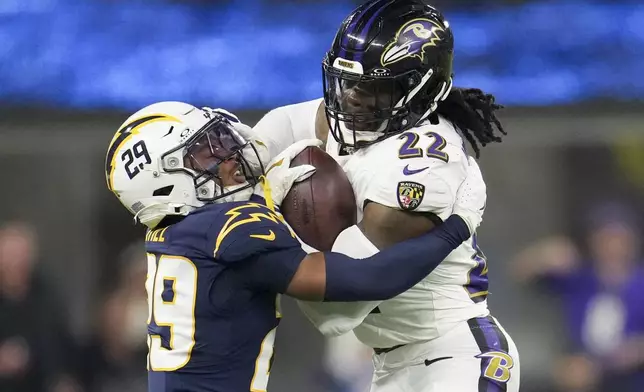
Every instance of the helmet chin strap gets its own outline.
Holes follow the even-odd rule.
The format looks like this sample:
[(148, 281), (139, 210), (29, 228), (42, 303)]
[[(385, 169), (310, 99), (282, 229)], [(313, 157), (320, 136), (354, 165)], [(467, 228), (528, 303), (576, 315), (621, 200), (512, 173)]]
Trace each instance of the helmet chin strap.
[[(236, 192), (235, 191), (241, 188), (249, 186), (249, 182), (223, 187), (221, 187), (212, 179), (196, 189), (196, 192), (203, 197), (207, 197), (212, 198), (218, 195), (234, 192), (234, 193), (214, 201), (214, 203), (232, 202), (239, 201), (248, 201), (252, 193), (252, 187), (247, 188), (250, 190), (244, 190)], [(202, 191), (206, 191), (203, 194)]]
[[(171, 215), (186, 215), (199, 206), (192, 206), (185, 204), (181, 205), (175, 204), (169, 204), (158, 203), (148, 205), (136, 212), (133, 219), (135, 224), (140, 223), (151, 228), (157, 225), (164, 217)], [(216, 203), (242, 201), (248, 201), (253, 192), (253, 187), (248, 187), (248, 188), (217, 200)], [(223, 188), (224, 193), (230, 192), (243, 187), (248, 186), (248, 183), (245, 183)], [(215, 184), (215, 189), (220, 190), (219, 186)], [(180, 212), (176, 213), (178, 207)]]
[(144, 207), (137, 212), (136, 213), (133, 218), (135, 226), (138, 222), (144, 223), (139, 220), (139, 215), (142, 215), (142, 213), (152, 208), (157, 206), (156, 204), (152, 204)]
[[(219, 200), (222, 202), (226, 202), (245, 201), (249, 200), (253, 192), (253, 187), (247, 187), (249, 188), (236, 192)], [(250, 183), (246, 182), (238, 185), (224, 187), (224, 193), (232, 192), (236, 190), (249, 185)]]
[[(338, 127), (342, 135), (342, 139), (343, 139), (345, 143), (354, 143), (354, 134), (355, 136), (355, 142), (372, 142), (380, 138), (385, 135), (385, 130), (388, 126), (389, 120), (384, 120), (377, 130), (373, 131), (352, 131), (348, 129), (343, 121), (338, 121)], [(335, 119), (331, 118), (332, 126), (335, 127)]]
[(162, 220), (167, 216), (174, 215), (186, 215), (199, 206), (192, 206), (185, 204), (171, 204), (158, 203), (152, 204), (146, 206), (134, 214), (134, 224), (140, 223), (152, 229)]

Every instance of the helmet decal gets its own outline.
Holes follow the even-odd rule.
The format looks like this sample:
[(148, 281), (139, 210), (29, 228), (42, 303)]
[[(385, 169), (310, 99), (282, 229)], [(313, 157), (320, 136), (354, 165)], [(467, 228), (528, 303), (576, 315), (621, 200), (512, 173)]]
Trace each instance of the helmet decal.
[(154, 115), (149, 115), (135, 120), (122, 127), (115, 135), (109, 146), (106, 161), (106, 176), (108, 188), (113, 191), (113, 177), (115, 165), (115, 160), (118, 152), (125, 142), (129, 140), (131, 136), (137, 134), (140, 128), (153, 122), (160, 121), (168, 121), (181, 122), (180, 120), (172, 116), (161, 114)]
[(436, 46), (443, 38), (445, 31), (437, 22), (424, 18), (417, 18), (406, 23), (399, 29), (391, 43), (385, 49), (381, 57), (381, 63), (383, 67), (407, 58), (416, 57), (423, 61), (424, 59), (424, 48), (431, 46)]

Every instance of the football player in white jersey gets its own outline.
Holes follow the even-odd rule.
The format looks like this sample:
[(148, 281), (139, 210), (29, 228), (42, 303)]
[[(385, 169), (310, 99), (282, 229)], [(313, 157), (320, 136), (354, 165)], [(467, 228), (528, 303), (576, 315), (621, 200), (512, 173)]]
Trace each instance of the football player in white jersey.
[[(297, 140), (317, 137), (326, 141), (326, 150), (342, 164), (355, 190), (358, 207), (359, 227), (349, 228), (338, 237), (333, 250), (346, 252), (354, 257), (366, 257), (403, 240), (417, 235), (441, 223), (452, 212), (456, 191), (467, 175), (467, 167), (478, 164), (467, 154), (463, 138), (467, 140), (478, 157), (480, 145), (501, 141), (496, 132), (505, 133), (493, 112), (501, 106), (494, 104), (494, 97), (475, 89), (452, 89), (453, 36), (449, 24), (438, 11), (419, 0), (372, 0), (359, 7), (345, 20), (324, 60), (324, 99), (274, 109), (258, 123), (251, 137), (266, 160)], [(452, 253), (424, 281), (392, 300), (355, 304), (300, 304), (309, 319), (327, 336), (338, 336), (352, 329), (360, 341), (374, 349), (374, 375), (371, 392), (423, 391), (430, 392), (518, 391), (520, 374), (517, 347), (487, 308), (488, 266), (474, 235)]]

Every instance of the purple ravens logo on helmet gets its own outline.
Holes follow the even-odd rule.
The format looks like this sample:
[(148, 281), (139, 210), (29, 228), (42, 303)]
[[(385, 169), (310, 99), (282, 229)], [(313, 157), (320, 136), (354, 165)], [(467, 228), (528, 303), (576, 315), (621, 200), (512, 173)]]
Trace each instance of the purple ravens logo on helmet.
[(444, 29), (433, 21), (423, 18), (418, 18), (405, 23), (397, 32), (393, 41), (385, 48), (381, 57), (381, 65), (386, 66), (407, 58), (413, 57), (417, 57), (423, 60), (424, 54), (424, 49), (428, 46), (436, 46), (437, 42), (441, 41)]

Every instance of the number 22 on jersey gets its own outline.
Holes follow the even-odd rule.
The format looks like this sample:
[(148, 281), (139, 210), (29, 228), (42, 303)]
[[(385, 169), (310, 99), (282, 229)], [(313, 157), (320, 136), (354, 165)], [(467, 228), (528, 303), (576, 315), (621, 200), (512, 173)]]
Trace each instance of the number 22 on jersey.
[[(420, 157), (424, 155), (423, 149), (416, 147), (421, 137), (415, 132), (405, 132), (397, 138), (404, 141), (399, 150), (398, 155), (398, 159), (406, 159)], [(427, 149), (426, 156), (438, 159), (448, 163), (449, 159), (449, 155), (443, 151), (447, 144), (446, 140), (440, 135), (434, 132), (429, 132), (424, 135), (434, 139), (434, 141)]]
[(146, 290), (148, 294), (148, 344), (149, 348), (148, 365), (149, 370), (156, 371), (174, 371), (186, 366), (190, 359), (195, 342), (195, 312), (198, 272), (193, 262), (185, 257), (148, 254), (148, 276), (146, 282)]
[(477, 235), (475, 234), (471, 238), (473, 248), (475, 252), (471, 259), (476, 263), (469, 272), (467, 278), (467, 282), (464, 287), (472, 301), (476, 303), (480, 302), (486, 299), (488, 294), (488, 270), (487, 259), (486, 257), (479, 247)]

